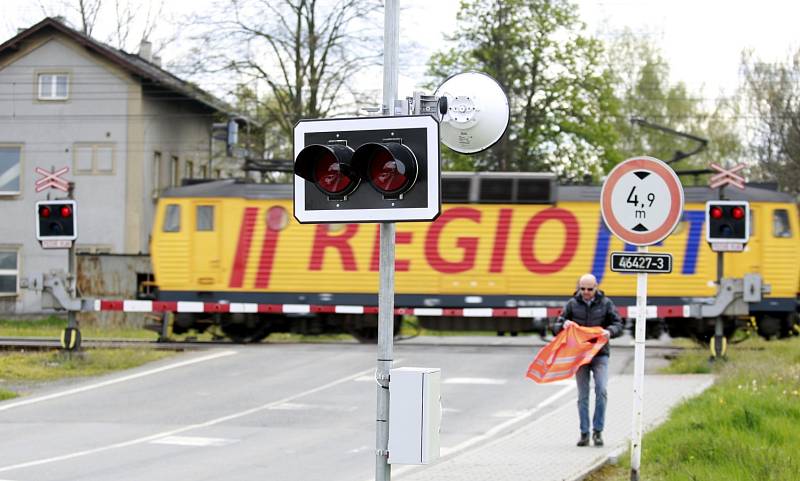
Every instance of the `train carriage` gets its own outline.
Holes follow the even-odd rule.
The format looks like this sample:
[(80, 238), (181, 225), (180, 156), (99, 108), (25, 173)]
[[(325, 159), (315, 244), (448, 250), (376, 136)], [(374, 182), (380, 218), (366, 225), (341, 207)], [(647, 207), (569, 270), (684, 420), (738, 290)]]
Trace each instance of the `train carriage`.
[[(473, 329), (520, 332), (541, 330), (574, 291), (578, 276), (589, 271), (599, 279), (602, 288), (620, 307), (635, 305), (635, 275), (610, 272), (608, 262), (609, 252), (635, 249), (616, 239), (603, 224), (599, 207), (600, 186), (555, 186), (552, 176), (532, 174), (485, 174), (445, 173), (442, 180), (443, 203), (441, 216), (434, 222), (397, 223), (396, 246), (395, 306), (417, 315), (424, 326), (435, 329)], [(251, 312), (217, 314), (178, 313), (174, 329), (201, 329), (218, 322), (228, 337), (252, 342), (276, 331), (309, 332), (349, 332), (361, 339), (375, 338), (377, 317), (371, 306), (377, 306), (379, 243), (378, 224), (298, 224), (292, 214), (292, 184), (259, 184), (222, 180), (169, 189), (159, 201), (152, 233), (151, 252), (159, 300), (246, 303), (284, 307)], [(744, 252), (726, 254), (724, 276), (740, 278), (747, 274), (758, 274), (771, 289), (762, 299), (748, 304), (749, 314), (759, 323), (762, 336), (787, 335), (796, 322), (800, 276), (800, 243), (797, 206), (789, 195), (748, 186), (744, 191), (726, 192), (730, 198), (751, 201), (751, 238)], [(663, 307), (652, 320), (651, 335), (657, 335), (664, 324), (673, 335), (708, 336), (713, 330), (714, 319), (704, 319), (686, 306), (707, 302), (716, 295), (716, 256), (706, 244), (704, 230), (704, 202), (716, 198), (716, 192), (704, 187), (686, 187), (684, 216), (673, 234), (649, 251), (672, 253), (674, 261), (673, 273), (650, 276), (647, 304)], [(342, 309), (294, 310), (285, 306), (368, 306), (367, 311)], [(725, 320), (730, 333), (738, 320), (730, 318)]]

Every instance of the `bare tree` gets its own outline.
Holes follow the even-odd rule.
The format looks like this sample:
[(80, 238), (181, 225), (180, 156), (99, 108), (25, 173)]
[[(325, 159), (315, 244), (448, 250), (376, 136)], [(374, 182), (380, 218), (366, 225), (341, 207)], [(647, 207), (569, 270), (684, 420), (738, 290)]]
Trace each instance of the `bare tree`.
[(752, 52), (744, 52), (742, 59), (743, 84), (742, 90), (751, 112), (748, 125), (751, 136), (751, 149), (758, 161), (760, 169), (767, 178), (777, 181), (783, 190), (800, 195), (800, 49), (784, 63), (766, 63), (755, 58)]
[(212, 14), (193, 18), (190, 23), (202, 29), (192, 39), (197, 42), (191, 62), (184, 66), (183, 72), (198, 74), (216, 74), (227, 71), (237, 75), (237, 91), (242, 83), (247, 84), (250, 92), (260, 92), (255, 98), (262, 121), (273, 126), (277, 125), (285, 146), (290, 139), (294, 125), (299, 119), (325, 117), (344, 104), (355, 102), (348, 90), (356, 74), (368, 65), (375, 63), (381, 53), (378, 23), (369, 21), (379, 4), (372, 0), (338, 0), (334, 1), (300, 0), (231, 0), (216, 4)]

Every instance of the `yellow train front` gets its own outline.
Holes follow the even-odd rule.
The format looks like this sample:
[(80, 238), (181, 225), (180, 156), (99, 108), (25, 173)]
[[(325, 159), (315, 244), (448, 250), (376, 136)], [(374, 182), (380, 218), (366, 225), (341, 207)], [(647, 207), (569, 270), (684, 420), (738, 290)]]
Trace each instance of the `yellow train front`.
[[(547, 319), (505, 315), (503, 309), (545, 307), (550, 316), (573, 293), (578, 276), (589, 271), (599, 279), (601, 289), (620, 306), (635, 305), (635, 275), (610, 272), (607, 258), (612, 251), (633, 250), (611, 235), (602, 220), (598, 206), (599, 186), (558, 186), (532, 174), (459, 174), (444, 174), (442, 215), (434, 222), (398, 223), (396, 238), (396, 307), (433, 309), (448, 308), (434, 316), (420, 315), (420, 322), (427, 328), (519, 332), (542, 331)], [(299, 225), (292, 216), (292, 184), (257, 184), (224, 180), (170, 189), (159, 201), (152, 233), (151, 251), (159, 300), (252, 303), (286, 306), (377, 306), (379, 239), (377, 224), (337, 224)], [(796, 330), (800, 276), (800, 238), (798, 234), (798, 209), (791, 197), (777, 192), (749, 187), (744, 191), (728, 192), (729, 197), (751, 201), (751, 236), (744, 252), (725, 254), (724, 277), (742, 278), (746, 274), (756, 274), (771, 289), (762, 299), (748, 303), (749, 315), (724, 319), (727, 335), (748, 319), (756, 321), (762, 336), (788, 335)], [(717, 256), (705, 242), (704, 206), (717, 192), (703, 187), (686, 187), (684, 216), (673, 234), (649, 251), (673, 254), (673, 273), (649, 276), (648, 305), (679, 306), (710, 303), (717, 294)], [(237, 341), (255, 341), (277, 331), (305, 333), (347, 332), (363, 340), (375, 339), (377, 315), (331, 310), (282, 309), (277, 312), (206, 314), (179, 313), (175, 318), (173, 330), (202, 329), (217, 323), (226, 335)], [(657, 337), (665, 326), (673, 336), (709, 337), (716, 319), (682, 315), (648, 320), (648, 335)], [(482, 317), (473, 313), (480, 308), (495, 310)], [(457, 315), (465, 309), (473, 309), (471, 316)]]

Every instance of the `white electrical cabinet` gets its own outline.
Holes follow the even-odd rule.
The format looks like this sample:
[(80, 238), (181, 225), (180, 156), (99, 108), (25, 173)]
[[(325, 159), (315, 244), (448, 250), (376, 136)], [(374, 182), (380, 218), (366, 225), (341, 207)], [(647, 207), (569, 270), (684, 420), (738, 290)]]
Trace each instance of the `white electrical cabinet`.
[(404, 367), (390, 370), (390, 415), (389, 419), (388, 464), (427, 464), (439, 458), (440, 443), (441, 405), (440, 385), (441, 373), (440, 368), (426, 368)]

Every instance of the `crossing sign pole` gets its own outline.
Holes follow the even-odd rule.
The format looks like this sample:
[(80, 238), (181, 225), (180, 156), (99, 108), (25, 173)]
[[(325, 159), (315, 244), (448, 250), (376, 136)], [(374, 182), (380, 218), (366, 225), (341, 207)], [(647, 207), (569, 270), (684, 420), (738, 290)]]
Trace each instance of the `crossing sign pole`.
[[(604, 221), (613, 234), (629, 244), (638, 246), (638, 252), (643, 256), (647, 256), (648, 246), (661, 241), (673, 231), (680, 219), (683, 211), (684, 195), (682, 186), (675, 172), (666, 163), (651, 157), (637, 157), (621, 162), (609, 174), (603, 185), (601, 193), (601, 213)], [(639, 269), (637, 275), (633, 408), (631, 451), (631, 481), (640, 480), (641, 445), (643, 409), (643, 388), (644, 372), (648, 269)]]

